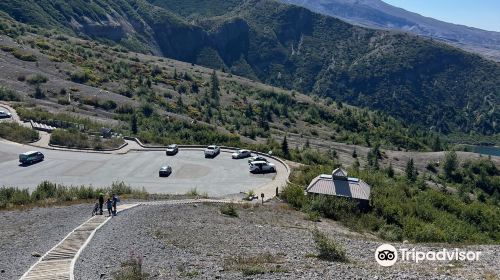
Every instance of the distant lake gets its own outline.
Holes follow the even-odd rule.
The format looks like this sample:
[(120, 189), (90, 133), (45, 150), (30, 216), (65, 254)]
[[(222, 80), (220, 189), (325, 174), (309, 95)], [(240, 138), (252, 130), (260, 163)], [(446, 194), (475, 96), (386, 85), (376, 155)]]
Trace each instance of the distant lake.
[(486, 155), (496, 156), (500, 156), (500, 147), (492, 146), (466, 146), (469, 151), (476, 153)]

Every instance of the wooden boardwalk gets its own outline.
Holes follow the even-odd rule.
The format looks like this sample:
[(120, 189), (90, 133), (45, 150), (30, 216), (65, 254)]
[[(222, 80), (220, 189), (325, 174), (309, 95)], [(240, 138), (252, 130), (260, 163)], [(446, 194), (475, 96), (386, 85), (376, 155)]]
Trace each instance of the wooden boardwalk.
[[(21, 278), (21, 280), (73, 280), (73, 271), (74, 265), (81, 252), (92, 238), (96, 231), (108, 221), (112, 218), (105, 215), (97, 215), (88, 220), (70, 233), (58, 244), (50, 250), (35, 263)], [(129, 209), (138, 205), (139, 204), (125, 204), (123, 205), (118, 205), (118, 212), (119, 212)]]

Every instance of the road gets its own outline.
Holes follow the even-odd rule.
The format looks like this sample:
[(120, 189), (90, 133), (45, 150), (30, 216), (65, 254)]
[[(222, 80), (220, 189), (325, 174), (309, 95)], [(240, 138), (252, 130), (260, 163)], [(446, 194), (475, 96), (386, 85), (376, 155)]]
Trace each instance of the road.
[[(229, 153), (223, 152), (214, 159), (205, 159), (202, 150), (180, 150), (176, 156), (167, 157), (163, 151), (131, 151), (125, 154), (105, 154), (38, 149), (45, 154), (45, 161), (24, 167), (19, 165), (18, 154), (38, 148), (10, 142), (0, 139), (0, 186), (13, 186), (33, 190), (41, 181), (46, 180), (67, 185), (91, 185), (95, 187), (106, 187), (117, 181), (122, 181), (134, 187), (144, 188), (151, 193), (183, 194), (196, 187), (199, 192), (214, 197), (234, 194), (252, 189), (258, 190), (272, 182), (276, 174), (249, 174), (248, 169), (247, 159), (233, 160)], [(172, 166), (173, 172), (169, 177), (163, 178), (158, 177), (158, 171), (161, 166), (167, 164)]]

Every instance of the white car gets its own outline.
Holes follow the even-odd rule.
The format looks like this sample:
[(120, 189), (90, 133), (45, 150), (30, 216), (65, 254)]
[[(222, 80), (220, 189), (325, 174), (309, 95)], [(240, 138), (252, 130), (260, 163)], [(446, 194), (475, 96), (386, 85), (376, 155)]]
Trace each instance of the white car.
[(232, 154), (232, 158), (235, 159), (241, 159), (249, 157), (251, 157), (251, 152), (248, 150), (237, 150), (236, 152)]
[(205, 158), (209, 157), (213, 157), (212, 158), (216, 156), (220, 153), (220, 147), (219, 147), (215, 145), (209, 145), (204, 151)]
[(268, 159), (263, 156), (257, 155), (259, 156), (250, 157), (248, 160), (248, 162), (249, 164), (254, 161), (262, 161), (269, 162)]
[(4, 111), (0, 111), (0, 118), (11, 118), (11, 113), (9, 112)]
[(276, 172), (276, 166), (272, 163), (267, 162), (263, 161), (254, 161), (250, 163), (249, 170), (252, 173), (268, 173), (268, 172), (272, 173)]

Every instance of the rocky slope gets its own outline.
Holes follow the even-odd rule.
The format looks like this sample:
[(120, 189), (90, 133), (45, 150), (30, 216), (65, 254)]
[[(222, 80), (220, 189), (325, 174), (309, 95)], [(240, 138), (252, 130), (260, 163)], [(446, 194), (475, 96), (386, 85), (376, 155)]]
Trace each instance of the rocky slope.
[(449, 23), (426, 17), (420, 15), (397, 7), (392, 6), (380, 0), (282, 0), (283, 2), (302, 6), (317, 12), (343, 19), (354, 24), (375, 28), (403, 31), (415, 34), (437, 39), (466, 50), (478, 53), (500, 62), (500, 32), (488, 31), (466, 26)]

